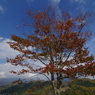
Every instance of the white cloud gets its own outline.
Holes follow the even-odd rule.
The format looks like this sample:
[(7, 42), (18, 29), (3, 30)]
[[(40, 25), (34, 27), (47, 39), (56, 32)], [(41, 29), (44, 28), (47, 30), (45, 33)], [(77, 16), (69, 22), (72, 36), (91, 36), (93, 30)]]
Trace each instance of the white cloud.
[(2, 38), (4, 37), (0, 37), (0, 40), (4, 39)]
[(6, 57), (14, 57), (18, 54), (20, 53), (16, 51), (11, 48), (10, 47), (8, 43), (5, 43), (11, 41), (10, 39), (6, 38), (0, 37), (0, 59), (6, 59)]
[[(37, 75), (33, 73), (30, 73), (22, 75), (18, 75), (10, 73), (9, 71), (14, 70), (15, 71), (25, 69), (29, 69), (24, 67), (18, 66), (14, 66), (10, 63), (2, 63), (4, 64), (0, 63), (0, 78), (27, 78), (32, 77), (33, 79), (37, 79)], [(5, 59), (6, 61), (6, 57), (11, 58), (13, 58), (18, 54), (20, 53), (16, 51), (11, 48), (10, 47), (8, 43), (5, 42), (8, 42), (13, 41), (7, 38), (0, 37), (0, 59)], [(27, 62), (31, 63), (36, 69), (37, 67), (38, 66), (43, 66), (42, 63), (37, 61), (35, 63), (32, 59), (32, 62), (31, 60)], [(34, 64), (36, 65), (33, 65)]]
[(9, 72), (12, 70), (16, 70), (15, 71), (23, 69), (28, 69), (20, 66), (14, 66), (10, 64), (12, 63), (6, 63), (4, 64), (0, 64), (0, 78), (28, 78), (34, 76), (36, 74), (31, 74), (29, 73), (21, 75), (17, 75)]
[[(47, 79), (44, 75), (40, 74), (30, 73), (19, 75), (17, 75), (9, 72), (13, 70), (16, 71), (23, 69), (29, 69), (27, 67), (15, 66), (14, 66), (10, 63), (6, 63), (4, 64), (0, 64), (0, 78), (14, 78), (12, 79), (16, 78), (17, 79), (18, 78), (32, 80), (30, 79), (35, 79), (35, 80), (39, 79), (43, 80), (47, 80)], [(48, 77), (50, 76), (48, 75), (47, 75)]]
[(1, 4), (0, 6), (0, 12), (3, 13), (4, 13), (5, 10), (4, 9)]
[(76, 3), (74, 2), (79, 3), (86, 3), (85, 0), (70, 0), (71, 3)]

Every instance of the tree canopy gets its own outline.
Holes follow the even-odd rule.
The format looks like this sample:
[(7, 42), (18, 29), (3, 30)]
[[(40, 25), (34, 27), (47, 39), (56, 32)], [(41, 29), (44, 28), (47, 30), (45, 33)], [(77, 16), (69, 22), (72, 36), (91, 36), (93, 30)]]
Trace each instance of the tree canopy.
[[(89, 19), (90, 15), (89, 13), (82, 13), (80, 14), (76, 17), (72, 17), (69, 12), (67, 12), (63, 11), (61, 16), (56, 14), (53, 10), (48, 9), (41, 12), (38, 11), (34, 12), (30, 10), (31, 11), (27, 11), (28, 16), (29, 14), (30, 19), (29, 23), (24, 23), (23, 25), (28, 27), (32, 27), (33, 29), (31, 30), (33, 30), (30, 34), (24, 34), (25, 37), (21, 37), (16, 35), (12, 35), (12, 42), (8, 42), (11, 48), (20, 52), (22, 54), (17, 55), (16, 57), (12, 59), (8, 58), (7, 61), (16, 66), (18, 65), (28, 67), (28, 69), (27, 70), (23, 69), (19, 71), (16, 71), (12, 70), (11, 73), (19, 74), (30, 73), (37, 73), (45, 75), (49, 80), (51, 82), (53, 89), (55, 92), (56, 95), (56, 90), (54, 89), (60, 89), (62, 85), (62, 82), (64, 78), (70, 78), (75, 79), (79, 76), (95, 75), (95, 67), (94, 56), (89, 54), (91, 53), (88, 51), (88, 47), (86, 47), (86, 43), (89, 39), (91, 36), (91, 32), (86, 29), (89, 22), (88, 17)], [(28, 63), (25, 61), (29, 59), (30, 59), (41, 62), (43, 64), (42, 68), (41, 66), (35, 68), (30, 61), (30, 63)], [(49, 75), (52, 77), (48, 77)], [(29, 31), (25, 32), (27, 33)], [(48, 65), (47, 63), (48, 61)]]

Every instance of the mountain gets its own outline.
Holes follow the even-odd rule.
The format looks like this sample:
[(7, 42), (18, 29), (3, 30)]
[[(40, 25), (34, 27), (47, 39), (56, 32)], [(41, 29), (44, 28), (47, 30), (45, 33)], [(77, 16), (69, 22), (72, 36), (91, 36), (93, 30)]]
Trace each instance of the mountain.
[[(52, 89), (51, 91), (51, 86), (49, 82), (47, 81), (31, 81), (31, 83), (26, 83), (15, 85), (11, 85), (11, 86), (4, 89), (0, 91), (0, 95), (4, 95), (2, 94), (7, 95), (52, 95), (51, 93)], [(62, 89), (63, 91), (59, 94), (62, 95), (95, 95), (95, 80), (85, 79), (81, 79), (77, 80), (69, 84), (67, 88), (64, 88), (64, 85)]]
[(13, 78), (0, 78), (0, 87), (2, 85), (6, 85), (11, 83), (13, 81), (17, 79)]

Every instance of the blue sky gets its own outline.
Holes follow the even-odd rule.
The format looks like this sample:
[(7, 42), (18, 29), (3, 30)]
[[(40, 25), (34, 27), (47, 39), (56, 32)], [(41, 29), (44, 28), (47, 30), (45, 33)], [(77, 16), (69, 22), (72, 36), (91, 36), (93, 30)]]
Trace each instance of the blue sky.
[[(16, 68), (12, 66), (6, 62), (6, 57), (15, 57), (16, 54), (18, 54), (18, 52), (11, 49), (7, 43), (5, 42), (10, 41), (11, 41), (11, 35), (13, 34), (20, 35), (18, 36), (22, 35), (22, 32), (20, 30), (16, 29), (16, 27), (20, 27), (23, 24), (22, 19), (25, 19), (29, 16), (25, 13), (30, 9), (37, 10), (43, 10), (43, 9), (48, 7), (50, 5), (54, 6), (52, 7), (57, 7), (58, 9), (59, 14), (62, 8), (63, 10), (63, 8), (68, 10), (72, 15), (76, 15), (78, 13), (78, 9), (79, 10), (84, 13), (85, 12), (91, 12), (95, 13), (95, 0), (0, 0), (0, 78), (13, 77), (17, 77), (12, 74), (8, 73), (13, 67), (13, 69)], [(95, 55), (95, 35), (93, 35), (89, 42), (88, 41), (87, 46), (89, 46), (89, 51), (90, 49), (91, 53)], [(89, 28), (94, 34), (95, 32), (95, 21), (93, 18), (93, 22), (90, 26)], [(25, 76), (29, 76), (31, 75), (27, 75)], [(20, 68), (19, 66), (18, 68)]]

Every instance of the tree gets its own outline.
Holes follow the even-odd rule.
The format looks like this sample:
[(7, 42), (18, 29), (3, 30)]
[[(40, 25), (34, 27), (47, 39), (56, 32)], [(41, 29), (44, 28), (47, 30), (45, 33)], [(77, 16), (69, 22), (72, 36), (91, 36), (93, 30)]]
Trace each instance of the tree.
[[(18, 55), (14, 58), (13, 59), (7, 58), (7, 61), (11, 63), (13, 65), (18, 66), (16, 65), (24, 66), (28, 67), (28, 70), (23, 69), (19, 71), (16, 71), (12, 70), (11, 73), (19, 74), (32, 73), (34, 73), (33, 72), (45, 75), (51, 83), (52, 85), (53, 90), (55, 94), (56, 95), (57, 91), (56, 89), (60, 89), (63, 84), (62, 83), (63, 79), (66, 78), (70, 78), (75, 79), (79, 76), (95, 75), (95, 73), (94, 56), (89, 54), (88, 47), (86, 47), (86, 43), (89, 39), (91, 36), (91, 32), (86, 29), (89, 22), (88, 17), (89, 19), (90, 14), (88, 13), (86, 13), (80, 14), (76, 17), (71, 16), (68, 12), (63, 11), (62, 14), (62, 16), (56, 14), (53, 10), (54, 9), (50, 10), (49, 9), (41, 12), (37, 11), (38, 12), (28, 11), (27, 12), (27, 13), (31, 19), (29, 23), (24, 23), (23, 25), (28, 27), (32, 27), (33, 29), (32, 28), (33, 31), (29, 34), (24, 34), (24, 37), (21, 37), (16, 35), (12, 35), (12, 42), (8, 42), (11, 48), (20, 52), (21, 54)], [(28, 58), (30, 61), (30, 59), (41, 62), (43, 64), (42, 68), (41, 66), (35, 68), (31, 63), (27, 63)], [(51, 77), (49, 78), (48, 76), (50, 75)], [(48, 61), (48, 65), (47, 63)]]

